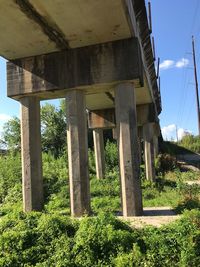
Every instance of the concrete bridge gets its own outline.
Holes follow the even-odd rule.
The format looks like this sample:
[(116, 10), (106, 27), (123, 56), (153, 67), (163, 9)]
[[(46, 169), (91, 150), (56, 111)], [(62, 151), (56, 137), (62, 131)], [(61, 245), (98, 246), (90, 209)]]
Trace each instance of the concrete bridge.
[(154, 180), (154, 155), (157, 151), (158, 137), (160, 133), (158, 116), (161, 111), (161, 103), (154, 63), (154, 58), (144, 0), (31, 0), (0, 0), (0, 55), (7, 59), (7, 95), (21, 103), (21, 128), (22, 150), (23, 188), (24, 211), (41, 210), (43, 206), (43, 193), (42, 170), (40, 124), (40, 100), (65, 97), (67, 112), (67, 134), (69, 169), (71, 214), (76, 217), (90, 212), (90, 196), (88, 166), (87, 126), (93, 129), (96, 158), (97, 175), (101, 179), (104, 175), (104, 163), (102, 134), (104, 129), (114, 128), (118, 141), (123, 216), (136, 216), (142, 214), (142, 195), (139, 175), (140, 153), (140, 139), (144, 140), (145, 146), (145, 158), (147, 179)]

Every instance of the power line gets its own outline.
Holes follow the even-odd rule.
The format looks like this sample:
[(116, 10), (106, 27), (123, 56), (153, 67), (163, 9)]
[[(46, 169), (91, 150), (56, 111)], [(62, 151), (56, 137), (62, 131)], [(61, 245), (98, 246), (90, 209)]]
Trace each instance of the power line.
[(200, 137), (200, 110), (199, 99), (198, 84), (197, 72), (196, 63), (195, 47), (194, 37), (192, 35), (192, 47), (193, 55), (194, 71), (195, 84), (196, 94), (196, 101), (197, 109), (198, 125), (198, 133)]

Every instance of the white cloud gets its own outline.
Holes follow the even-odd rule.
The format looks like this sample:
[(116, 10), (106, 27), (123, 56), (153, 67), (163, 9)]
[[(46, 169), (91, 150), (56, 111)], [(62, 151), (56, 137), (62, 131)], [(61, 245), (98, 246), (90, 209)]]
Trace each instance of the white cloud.
[(160, 70), (166, 70), (172, 68), (180, 68), (178, 69), (186, 67), (188, 64), (189, 66), (189, 60), (185, 58), (183, 58), (179, 60), (175, 62), (175, 61), (168, 59), (163, 61), (160, 65)]
[(184, 128), (179, 128), (178, 131), (178, 140), (180, 141), (184, 136), (192, 134), (192, 132), (188, 130), (182, 129)]
[(166, 126), (161, 129), (164, 140), (169, 140), (167, 141), (173, 140), (177, 141), (177, 136), (178, 134), (178, 140), (180, 141), (183, 137), (187, 135), (192, 134), (192, 132), (188, 130), (181, 128), (178, 127), (177, 130), (177, 134), (176, 132), (176, 126), (175, 124), (171, 124), (171, 125)]
[(163, 70), (165, 70), (173, 67), (174, 65), (174, 61), (172, 60), (164, 60), (160, 65), (160, 69)]
[(182, 60), (177, 61), (175, 66), (178, 68), (181, 68), (185, 67), (189, 64), (189, 60), (185, 58), (180, 59)]
[(175, 137), (174, 136), (176, 130), (176, 126), (175, 124), (171, 124), (171, 125), (166, 126), (161, 129), (163, 137), (165, 140), (170, 140)]
[(6, 122), (7, 121), (11, 119), (11, 116), (10, 116), (6, 114), (0, 114), (0, 121)]
[(2, 114), (4, 113), (1, 114), (0, 112), (0, 139), (2, 134), (3, 128), (4, 123), (5, 123), (11, 119), (12, 119), (12, 117), (6, 114)]

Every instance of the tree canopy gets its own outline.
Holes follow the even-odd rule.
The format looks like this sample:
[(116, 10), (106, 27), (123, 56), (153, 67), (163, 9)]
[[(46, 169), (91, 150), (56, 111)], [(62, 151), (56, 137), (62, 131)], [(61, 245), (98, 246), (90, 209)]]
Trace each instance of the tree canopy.
[[(48, 103), (41, 107), (41, 127), (42, 149), (45, 152), (50, 152), (56, 157), (63, 153), (66, 145), (66, 126), (65, 105), (62, 99), (58, 108), (53, 105)], [(3, 131), (1, 140), (1, 144), (2, 148), (5, 148), (12, 151), (16, 151), (20, 150), (21, 146), (20, 125), (20, 120), (18, 117), (14, 117), (5, 123), (3, 127)]]

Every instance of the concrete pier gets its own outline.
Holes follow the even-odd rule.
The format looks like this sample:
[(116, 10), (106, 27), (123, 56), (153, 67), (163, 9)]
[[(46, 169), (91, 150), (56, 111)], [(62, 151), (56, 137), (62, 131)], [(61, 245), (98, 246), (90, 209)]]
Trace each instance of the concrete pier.
[(154, 162), (155, 158), (154, 153), (154, 147), (152, 129), (152, 125), (149, 123), (148, 123), (143, 126), (144, 150), (145, 158), (145, 163), (146, 179), (151, 181), (154, 182), (155, 180), (155, 166)]
[(94, 128), (93, 133), (94, 149), (95, 155), (96, 173), (97, 179), (101, 179), (104, 178), (105, 174), (105, 158), (104, 147), (103, 130), (101, 129), (95, 129)]
[(123, 216), (138, 216), (142, 214), (142, 199), (140, 179), (139, 164), (139, 157), (138, 136), (137, 132), (136, 109), (134, 89), (133, 84), (129, 83), (123, 83), (118, 85), (115, 89), (115, 102), (117, 125), (119, 148), (119, 158), (121, 181), (122, 203)]
[(43, 192), (42, 169), (41, 142), (40, 123), (40, 100), (36, 97), (32, 96), (30, 97), (25, 97), (20, 99), (21, 105), (21, 144), (22, 166), (23, 192), (23, 205), (24, 211), (33, 211), (31, 210), (41, 211), (43, 206)]
[(69, 170), (70, 192), (70, 200), (71, 212), (72, 216), (78, 217), (90, 212), (90, 196), (89, 183), (88, 160), (88, 151), (87, 128), (87, 121), (86, 114), (85, 97), (84, 92), (77, 90), (72, 90), (74, 91), (69, 91), (66, 95), (67, 124), (67, 132), (68, 154)]
[(153, 137), (154, 151), (154, 156), (156, 159), (157, 155), (158, 157), (159, 151), (158, 136), (154, 135)]

